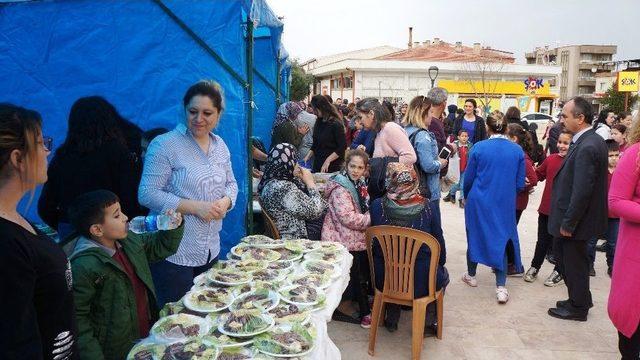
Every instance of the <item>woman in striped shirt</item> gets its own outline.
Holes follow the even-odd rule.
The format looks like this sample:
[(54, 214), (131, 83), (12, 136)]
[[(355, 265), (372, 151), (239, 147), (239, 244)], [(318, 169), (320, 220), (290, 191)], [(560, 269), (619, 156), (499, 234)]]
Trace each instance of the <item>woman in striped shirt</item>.
[(217, 260), (220, 249), (219, 232), (222, 226), (222, 220), (235, 203), (238, 189), (232, 170), (229, 151), (224, 140), (211, 132), (217, 125), (224, 107), (223, 91), (217, 83), (208, 81), (200, 81), (189, 88), (183, 99), (185, 110), (185, 122), (177, 125), (175, 129), (154, 139), (147, 151), (142, 178), (139, 189), (139, 202), (156, 213), (168, 210), (173, 210), (184, 214), (185, 230), (183, 239), (176, 254), (159, 263), (153, 264), (151, 267), (160, 307), (167, 302), (177, 301), (191, 287), (193, 278), (209, 269)]

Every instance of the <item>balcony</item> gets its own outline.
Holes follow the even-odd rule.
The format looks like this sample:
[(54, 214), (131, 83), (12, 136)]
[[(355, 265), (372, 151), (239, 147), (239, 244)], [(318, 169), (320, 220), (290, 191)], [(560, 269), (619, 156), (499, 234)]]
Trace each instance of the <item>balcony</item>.
[(581, 87), (595, 87), (596, 83), (595, 77), (580, 77), (578, 80), (578, 86)]

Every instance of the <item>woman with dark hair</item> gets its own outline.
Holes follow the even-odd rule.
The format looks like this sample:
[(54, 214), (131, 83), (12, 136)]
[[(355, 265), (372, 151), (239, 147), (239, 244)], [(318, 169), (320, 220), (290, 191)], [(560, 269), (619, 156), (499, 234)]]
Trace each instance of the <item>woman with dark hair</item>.
[(311, 100), (311, 105), (318, 117), (314, 125), (313, 132), (313, 143), (311, 148), (303, 160), (306, 162), (313, 156), (314, 158), (312, 172), (337, 172), (342, 168), (345, 152), (347, 147), (345, 129), (341, 119), (343, 119), (336, 107), (327, 100), (326, 96), (320, 95), (314, 95)]
[[(387, 191), (385, 196), (372, 201), (370, 209), (372, 226), (383, 225), (391, 225), (411, 228), (432, 234), (435, 227), (439, 226), (433, 216), (429, 204), (429, 200), (420, 194), (418, 177), (414, 167), (409, 164), (393, 162), (387, 166), (385, 183)], [(415, 297), (422, 297), (428, 294), (430, 250), (424, 245), (418, 252), (415, 262), (416, 266), (414, 292)], [(378, 242), (374, 241), (372, 248), (376, 286), (381, 292), (384, 284), (384, 261), (381, 248)], [(440, 290), (449, 283), (449, 274), (445, 267), (446, 259), (446, 249), (442, 239), (433, 235), (440, 244), (440, 254), (436, 278), (436, 290)], [(400, 315), (400, 305), (387, 304), (384, 324), (388, 331), (392, 332), (396, 331)], [(425, 327), (425, 333), (434, 331), (436, 319), (434, 302), (427, 307)]]
[(36, 112), (8, 104), (0, 104), (0, 238), (0, 308), (5, 309), (0, 326), (0, 359), (50, 359), (57, 355), (59, 359), (78, 359), (76, 349), (77, 331), (74, 319), (74, 309), (71, 268), (63, 250), (50, 238), (39, 231), (17, 211), (17, 205), (26, 193), (35, 191), (36, 186), (47, 181), (47, 160), (52, 144), (52, 139), (42, 136), (40, 115)]
[(308, 230), (307, 222), (319, 222), (326, 208), (326, 204), (316, 187), (312, 174), (309, 170), (301, 167), (297, 163), (297, 151), (292, 144), (283, 143), (274, 146), (271, 150), (264, 170), (264, 174), (258, 186), (258, 193), (267, 213), (273, 217), (276, 227), (282, 238), (313, 238), (318, 241), (320, 233), (310, 237)]
[(599, 112), (597, 120), (593, 124), (593, 128), (595, 129), (597, 134), (601, 136), (605, 140), (611, 139), (611, 127), (615, 120), (615, 113), (608, 109), (604, 109)]
[(223, 139), (213, 133), (225, 108), (222, 88), (214, 81), (200, 81), (189, 88), (183, 98), (184, 114), (185, 118), (171, 131), (154, 139), (149, 146), (145, 161), (143, 174), (139, 189), (139, 199), (141, 204), (148, 207), (154, 213), (172, 210), (183, 214), (184, 224), (184, 235), (177, 253), (162, 261), (154, 264), (151, 267), (160, 308), (164, 303), (178, 301), (192, 285), (193, 278), (206, 271), (217, 261), (220, 249), (220, 240), (219, 233), (222, 227), (222, 221), (235, 202), (239, 190), (232, 170), (229, 150)]
[(469, 135), (469, 141), (475, 145), (479, 142), (487, 138), (487, 132), (485, 126), (485, 122), (483, 118), (475, 114), (477, 106), (475, 99), (466, 99), (464, 106), (464, 115), (455, 120), (453, 129), (453, 133), (456, 134), (462, 129), (466, 130)]
[(503, 118), (499, 120), (492, 117), (487, 117), (487, 130), (490, 136), (488, 140), (475, 144), (469, 156), (464, 178), (465, 218), (468, 245), (467, 256), (467, 270), (462, 277), (463, 282), (472, 287), (477, 287), (476, 272), (478, 262), (494, 268), (496, 279), (496, 296), (499, 303), (504, 304), (509, 300), (509, 294), (506, 288), (507, 262), (507, 247), (513, 247), (514, 264), (518, 272), (524, 272), (521, 262), (516, 220), (516, 193), (525, 189), (525, 158), (522, 148), (509, 140), (505, 134), (507, 130), (507, 121)]
[(537, 185), (538, 180), (533, 162), (531, 156), (533, 152), (531, 136), (529, 132), (525, 130), (520, 124), (510, 123), (507, 129), (507, 134), (511, 141), (519, 145), (523, 150), (525, 157), (525, 179), (526, 185), (523, 191), (518, 192), (516, 200), (516, 222), (518, 224), (523, 211), (527, 208), (530, 190)]
[(78, 195), (91, 191), (101, 189), (112, 191), (118, 195), (123, 211), (133, 217), (143, 213), (138, 205), (137, 198), (137, 189), (140, 175), (138, 161), (132, 154), (120, 129), (119, 123), (122, 119), (116, 112), (114, 107), (102, 97), (94, 96), (78, 99), (72, 106), (69, 117), (67, 136), (64, 142), (55, 152), (48, 170), (49, 181), (44, 185), (38, 204), (38, 214), (51, 228), (58, 229), (61, 241), (72, 231), (67, 215), (68, 206)]

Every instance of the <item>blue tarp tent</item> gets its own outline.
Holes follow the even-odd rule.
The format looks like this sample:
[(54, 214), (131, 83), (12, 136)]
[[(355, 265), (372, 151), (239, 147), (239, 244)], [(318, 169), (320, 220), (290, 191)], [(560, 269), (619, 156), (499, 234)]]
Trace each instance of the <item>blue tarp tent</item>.
[[(226, 109), (215, 132), (223, 138), (231, 151), (233, 168), (240, 190), (235, 208), (225, 219), (221, 236), (225, 253), (245, 233), (250, 192), (248, 164), (248, 138), (255, 128), (257, 136), (267, 139), (276, 109), (277, 93), (264, 88), (263, 81), (249, 75), (258, 72), (274, 84), (286, 90), (288, 84), (277, 72), (287, 60), (280, 57), (282, 25), (263, 0), (141, 0), (129, 1), (58, 0), (54, 1), (11, 1), (0, 4), (0, 100), (38, 110), (43, 116), (45, 134), (51, 136), (58, 145), (64, 141), (69, 110), (74, 101), (82, 96), (101, 95), (115, 105), (121, 114), (144, 129), (158, 127), (173, 128), (182, 118), (182, 97), (189, 86), (200, 79), (211, 79), (220, 83), (225, 92)], [(37, 221), (35, 206), (31, 205), (26, 215)], [(252, 98), (258, 107), (252, 106)]]

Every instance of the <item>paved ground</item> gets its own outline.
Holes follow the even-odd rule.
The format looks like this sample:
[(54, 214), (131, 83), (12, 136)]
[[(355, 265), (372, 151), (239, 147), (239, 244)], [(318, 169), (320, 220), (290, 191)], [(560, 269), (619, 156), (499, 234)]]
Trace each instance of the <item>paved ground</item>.
[[(596, 263), (597, 276), (591, 279), (591, 289), (595, 306), (590, 310), (588, 322), (561, 321), (547, 315), (547, 309), (558, 300), (567, 299), (566, 286), (550, 288), (544, 286), (543, 281), (552, 270), (552, 266), (546, 262), (542, 267), (540, 278), (532, 284), (524, 282), (521, 278), (508, 277), (507, 286), (510, 293), (510, 301), (505, 305), (498, 305), (495, 299), (495, 279), (489, 268), (480, 266), (478, 270), (479, 287), (473, 289), (461, 282), (460, 276), (466, 269), (465, 257), (466, 247), (463, 212), (456, 206), (442, 203), (443, 223), (448, 253), (447, 266), (452, 278), (444, 300), (444, 331), (442, 341), (431, 337), (424, 340), (422, 359), (595, 359), (620, 359), (617, 350), (617, 334), (606, 315), (606, 304), (610, 283), (606, 273), (604, 253), (598, 253)], [(403, 312), (398, 331), (392, 334), (381, 328), (378, 332), (375, 359), (411, 359), (411, 321), (410, 312)], [(368, 343), (368, 331), (357, 326), (333, 321), (329, 323), (329, 335), (340, 349), (344, 360), (372, 359), (367, 353)], [(524, 213), (519, 228), (523, 262), (526, 269), (530, 263), (535, 245), (537, 226), (537, 208), (542, 190), (541, 183), (532, 196), (529, 207)]]

